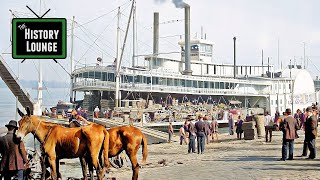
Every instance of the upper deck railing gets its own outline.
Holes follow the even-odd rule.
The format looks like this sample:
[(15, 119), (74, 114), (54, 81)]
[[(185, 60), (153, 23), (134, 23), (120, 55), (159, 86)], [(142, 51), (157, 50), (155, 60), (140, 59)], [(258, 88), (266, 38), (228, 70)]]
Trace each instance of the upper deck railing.
[[(265, 96), (270, 94), (265, 90), (254, 91), (251, 89), (244, 90), (234, 89), (223, 89), (201, 88), (188, 87), (174, 86), (157, 85), (147, 84), (141, 84), (125, 83), (121, 83), (120, 90), (127, 91), (131, 91), (142, 92), (151, 92), (174, 93), (194, 94), (205, 95), (218, 95), (225, 94), (223, 95), (257, 96)], [(115, 83), (110, 81), (90, 80), (82, 80), (74, 83), (74, 90), (94, 90), (115, 91)]]

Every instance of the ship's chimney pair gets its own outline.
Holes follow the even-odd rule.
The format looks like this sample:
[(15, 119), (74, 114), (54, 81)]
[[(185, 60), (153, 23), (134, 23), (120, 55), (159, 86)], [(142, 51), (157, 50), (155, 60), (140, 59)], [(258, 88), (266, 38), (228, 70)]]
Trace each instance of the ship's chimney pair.
[[(191, 65), (190, 58), (190, 48), (191, 50), (190, 43), (190, 6), (186, 4), (185, 4), (184, 8), (185, 12), (185, 69), (183, 72), (184, 75), (192, 75)], [(154, 18), (153, 45), (153, 55), (155, 56), (159, 54), (159, 13), (157, 12), (154, 13)]]

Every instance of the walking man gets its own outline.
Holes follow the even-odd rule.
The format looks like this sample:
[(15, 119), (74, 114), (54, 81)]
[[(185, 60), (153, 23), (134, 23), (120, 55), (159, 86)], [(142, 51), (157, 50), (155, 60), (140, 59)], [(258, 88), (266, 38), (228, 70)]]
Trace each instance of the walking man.
[(27, 159), (24, 144), (20, 139), (16, 138), (15, 134), (15, 130), (18, 128), (17, 125), (17, 121), (11, 120), (6, 126), (8, 130), (8, 132), (5, 136), (1, 137), (0, 138), (0, 154), (2, 155), (2, 159), (0, 165), (0, 173), (4, 178), (4, 180), (11, 180), (12, 177), (15, 177), (15, 179), (22, 180), (24, 175), (23, 173), (27, 166)]
[(228, 115), (228, 121), (229, 131), (229, 135), (233, 135), (234, 134), (233, 127), (234, 129), (234, 124), (233, 115), (234, 114), (230, 113)]
[(209, 137), (211, 134), (211, 126), (210, 128), (211, 125), (209, 121), (207, 120), (209, 120), (209, 116), (207, 115), (205, 115), (203, 119), (205, 124), (205, 129), (206, 143), (209, 144), (209, 140), (210, 142)]
[(198, 154), (202, 154), (204, 153), (205, 143), (205, 122), (203, 121), (203, 117), (205, 117), (201, 114), (200, 113), (198, 120), (195, 124), (195, 125), (197, 132), (197, 144)]
[(173, 127), (171, 122), (170, 121), (168, 128), (169, 139), (168, 142), (171, 143), (173, 134)]
[[(293, 160), (294, 143), (294, 139), (298, 138), (297, 137), (296, 132), (299, 128), (297, 121), (294, 118), (291, 114), (291, 110), (289, 107), (285, 112), (285, 117), (283, 122), (280, 127), (283, 132), (282, 154), (282, 158), (280, 160), (284, 161), (286, 160)], [(289, 145), (289, 158), (287, 159), (287, 151)]]
[(188, 123), (185, 127), (186, 132), (188, 132), (189, 136), (188, 152), (189, 153), (195, 153), (195, 144), (196, 132), (195, 125), (193, 124), (191, 119), (189, 117), (188, 119)]
[(187, 144), (186, 139), (185, 126), (187, 125), (187, 121), (186, 121), (183, 126), (179, 129), (180, 137), (180, 145), (182, 145), (183, 141), (186, 145)]
[[(307, 118), (305, 124), (305, 144), (308, 148), (310, 152), (309, 157), (306, 159), (313, 159), (316, 157), (316, 153), (315, 140), (317, 136), (317, 120), (316, 116), (317, 114), (317, 110), (315, 109), (311, 109), (313, 108), (309, 106), (306, 110), (306, 114)], [(303, 151), (303, 155), (307, 156), (305, 155), (307, 155), (306, 147)]]
[[(272, 136), (273, 124), (274, 124), (271, 116), (269, 112), (267, 111), (265, 114), (264, 120), (265, 132), (266, 133), (265, 136), (266, 142), (269, 142), (267, 141), (271, 142), (272, 140)], [(269, 136), (269, 141), (268, 138), (268, 134)]]

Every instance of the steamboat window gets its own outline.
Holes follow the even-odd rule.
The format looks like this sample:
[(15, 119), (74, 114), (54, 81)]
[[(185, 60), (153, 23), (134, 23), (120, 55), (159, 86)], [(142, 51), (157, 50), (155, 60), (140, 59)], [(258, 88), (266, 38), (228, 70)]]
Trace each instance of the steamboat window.
[(114, 73), (108, 73), (108, 81), (110, 81), (114, 82), (115, 81), (114, 77)]
[(205, 81), (204, 84), (204, 88), (209, 88), (209, 82)]
[(186, 80), (186, 87), (192, 87), (192, 81), (190, 80)]
[(214, 74), (216, 74), (216, 65), (214, 65)]
[(203, 88), (204, 86), (204, 82), (202, 81), (200, 81), (198, 82), (199, 88)]
[(215, 87), (214, 86), (214, 82), (210, 82), (210, 88), (214, 89)]
[(134, 82), (134, 80), (133, 76), (127, 76), (128, 82), (130, 83)]
[(159, 83), (159, 77), (152, 77), (152, 84), (154, 85), (158, 85)]
[(179, 81), (179, 79), (174, 79), (174, 86), (180, 86)]
[(147, 77), (147, 82), (146, 80), (147, 84), (151, 84), (151, 77)]
[(193, 86), (194, 88), (198, 88), (198, 84), (197, 81), (193, 81)]

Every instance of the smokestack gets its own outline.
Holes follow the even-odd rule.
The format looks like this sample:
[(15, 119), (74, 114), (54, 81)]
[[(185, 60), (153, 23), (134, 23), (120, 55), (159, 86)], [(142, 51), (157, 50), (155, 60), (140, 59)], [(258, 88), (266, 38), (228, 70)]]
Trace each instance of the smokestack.
[(156, 55), (159, 53), (159, 14), (158, 12), (154, 12), (154, 17), (153, 32), (153, 54)]
[(192, 75), (191, 65), (190, 60), (190, 6), (186, 4), (185, 3), (184, 9), (185, 7), (185, 69), (183, 73), (183, 74), (188, 75)]
[(233, 38), (234, 44), (234, 79), (236, 79), (236, 72), (237, 74), (236, 67), (236, 37)]

